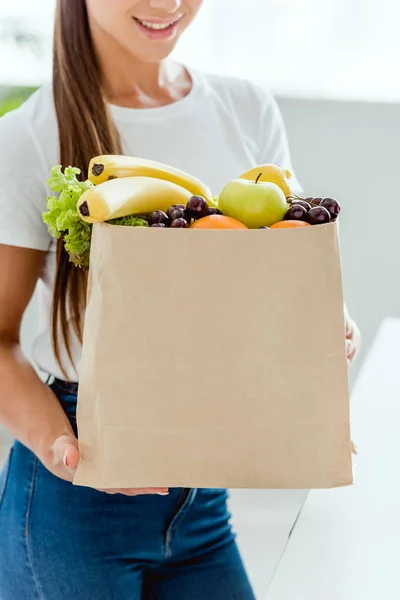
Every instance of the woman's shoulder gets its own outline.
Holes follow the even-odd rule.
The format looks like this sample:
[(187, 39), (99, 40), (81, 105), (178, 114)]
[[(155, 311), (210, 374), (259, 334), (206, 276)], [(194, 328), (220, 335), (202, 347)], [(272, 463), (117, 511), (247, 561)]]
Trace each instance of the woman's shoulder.
[(46, 150), (50, 145), (53, 150), (58, 136), (57, 129), (57, 123), (52, 94), (51, 85), (45, 84), (39, 88), (19, 107), (0, 118), (0, 148), (6, 153), (22, 152), (21, 153), (42, 151), (47, 154)]
[(214, 105), (219, 117), (235, 122), (240, 129), (241, 135), (256, 144), (261, 155), (266, 145), (271, 142), (271, 138), (278, 132), (278, 138), (283, 135), (284, 127), (280, 111), (274, 96), (268, 88), (248, 80), (236, 77), (210, 74), (198, 72), (194, 75), (200, 79), (207, 91), (206, 97)]
[(48, 89), (41, 88), (19, 108), (7, 114), (0, 119), (0, 179), (2, 183), (0, 191), (0, 243), (46, 251), (51, 240), (41, 215), (45, 209), (47, 189), (46, 182), (49, 175), (49, 165), (47, 155), (49, 145), (53, 144), (52, 96)]
[(222, 98), (230, 103), (240, 106), (245, 105), (248, 110), (252, 108), (257, 109), (262, 109), (274, 102), (274, 98), (268, 87), (256, 83), (250, 80), (233, 76), (214, 74), (202, 71), (193, 70), (193, 73), (208, 91)]

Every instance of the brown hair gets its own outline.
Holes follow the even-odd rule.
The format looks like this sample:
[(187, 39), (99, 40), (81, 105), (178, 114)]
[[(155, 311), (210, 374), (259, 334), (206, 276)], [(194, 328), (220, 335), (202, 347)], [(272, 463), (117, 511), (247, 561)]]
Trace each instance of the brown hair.
[[(92, 157), (102, 154), (121, 154), (119, 135), (109, 115), (102, 88), (101, 73), (91, 37), (85, 0), (57, 0), (54, 34), (53, 67), (53, 92), (58, 125), (60, 161), (63, 167), (76, 166), (81, 169), (81, 177), (86, 179), (88, 166)], [(61, 342), (72, 362), (71, 339), (67, 318), (72, 319), (72, 324), (78, 339), (82, 342), (83, 324), (82, 314), (85, 306), (86, 288), (86, 273), (70, 263), (61, 238), (58, 243), (57, 252), (57, 268), (53, 298), (52, 321), (53, 344), (56, 357), (66, 377), (65, 367), (61, 363)]]

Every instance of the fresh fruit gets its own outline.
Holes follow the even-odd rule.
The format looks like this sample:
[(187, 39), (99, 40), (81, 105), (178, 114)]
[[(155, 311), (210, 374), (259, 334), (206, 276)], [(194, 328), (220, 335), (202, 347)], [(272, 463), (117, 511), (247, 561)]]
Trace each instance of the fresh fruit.
[(272, 227), (269, 228), (293, 228), (309, 226), (311, 225), (307, 222), (295, 220), (285, 220), (276, 223), (270, 226)]
[(243, 223), (228, 216), (220, 215), (210, 215), (201, 219), (194, 221), (190, 228), (205, 229), (248, 229)]
[(341, 209), (341, 205), (340, 204), (336, 199), (332, 198), (324, 198), (320, 204), (320, 206), (322, 206), (328, 210), (330, 214), (332, 219), (335, 219), (339, 214)]
[(272, 164), (265, 164), (251, 169), (242, 174), (239, 178), (250, 180), (254, 182), (260, 174), (259, 181), (264, 182), (268, 182), (276, 184), (283, 192), (286, 198), (292, 194), (289, 181), (292, 177), (292, 174), (287, 170)]
[(323, 198), (321, 197), (308, 197), (310, 198), (306, 198), (306, 201), (310, 203), (312, 207), (313, 206), (316, 206), (320, 204), (322, 202)]
[(271, 228), (267, 226), (263, 226), (258, 229), (269, 229)]
[(151, 214), (149, 221), (149, 224), (152, 226), (156, 225), (161, 224), (165, 226), (169, 226), (170, 224), (170, 220), (166, 213), (160, 210), (157, 210)]
[(171, 223), (171, 228), (188, 228), (189, 226), (189, 224), (185, 218), (175, 218)]
[(329, 223), (331, 219), (331, 216), (328, 210), (322, 206), (316, 206), (310, 210), (307, 214), (307, 220), (311, 225), (315, 225), (320, 224)]
[(193, 196), (189, 200), (187, 204), (187, 210), (191, 218), (198, 219), (207, 216), (209, 213), (209, 209), (208, 205), (206, 201), (203, 197), (197, 196)]
[(285, 220), (296, 220), (305, 221), (308, 212), (306, 208), (303, 206), (299, 204), (292, 204), (292, 205), (288, 210), (285, 216)]
[(295, 199), (291, 201), (291, 206), (298, 205), (302, 206), (303, 207), (308, 211), (312, 208), (311, 204), (308, 201), (300, 199)]
[(252, 181), (243, 178), (239, 178), (227, 184), (220, 195), (218, 208), (224, 215), (229, 216), (243, 223), (249, 228), (258, 228), (264, 225), (268, 226), (283, 219), (288, 207), (286, 198), (283, 192), (276, 184), (269, 182), (261, 182), (257, 179)]
[(220, 215), (222, 214), (220, 210), (219, 209), (214, 207), (210, 207), (209, 210), (209, 215)]
[(191, 195), (189, 191), (182, 187), (169, 181), (150, 177), (128, 177), (114, 179), (93, 187), (84, 193), (80, 198), (77, 205), (78, 211), (83, 220), (90, 223), (106, 221), (120, 217), (131, 215), (139, 215), (148, 214), (158, 210), (166, 211), (171, 206), (171, 202), (186, 204)]
[(166, 224), (162, 223), (155, 223), (151, 225), (151, 227), (166, 228), (167, 226)]
[(151, 177), (172, 182), (184, 188), (190, 192), (190, 195), (199, 195), (204, 197), (210, 206), (216, 206), (210, 190), (198, 179), (185, 172), (162, 163), (135, 157), (115, 155), (102, 155), (94, 158), (90, 161), (88, 177), (90, 181), (96, 185), (106, 182), (110, 179), (130, 177)]
[(172, 221), (171, 222), (177, 219), (182, 218), (186, 218), (186, 206), (184, 205), (173, 205), (168, 209), (167, 214), (168, 218)]

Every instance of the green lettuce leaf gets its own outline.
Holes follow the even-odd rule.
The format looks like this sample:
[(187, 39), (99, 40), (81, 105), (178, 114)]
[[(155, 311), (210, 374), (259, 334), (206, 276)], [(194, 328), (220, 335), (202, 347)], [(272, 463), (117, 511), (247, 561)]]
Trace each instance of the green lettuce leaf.
[(82, 194), (94, 185), (89, 181), (81, 182), (76, 178), (80, 173), (79, 168), (68, 167), (62, 172), (62, 166), (55, 166), (51, 171), (51, 175), (47, 183), (48, 187), (57, 195), (47, 197), (47, 211), (43, 215), (43, 221), (47, 224), (52, 237), (58, 239), (63, 235), (65, 248), (70, 257), (70, 261), (76, 265), (85, 268), (89, 268), (89, 260), (92, 225), (85, 222), (80, 218), (77, 209), (77, 203)]
[(127, 216), (107, 221), (109, 224), (121, 226), (145, 227), (149, 227), (149, 224), (145, 217), (137, 216)]

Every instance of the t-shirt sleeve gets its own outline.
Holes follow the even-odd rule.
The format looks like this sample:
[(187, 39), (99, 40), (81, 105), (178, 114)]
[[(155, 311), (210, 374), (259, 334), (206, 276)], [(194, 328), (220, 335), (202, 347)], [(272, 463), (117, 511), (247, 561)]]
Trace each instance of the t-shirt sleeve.
[(19, 109), (0, 118), (0, 244), (16, 246), (44, 251), (48, 250), (51, 239), (46, 226), (43, 222), (42, 215), (46, 208), (46, 199), (47, 191), (46, 182), (48, 175), (45, 163), (30, 124), (23, 110)]
[(303, 190), (293, 168), (289, 146), (286, 129), (280, 109), (274, 97), (269, 93), (263, 91), (262, 102), (262, 116), (261, 121), (262, 125), (259, 134), (259, 142), (260, 164), (267, 163), (271, 163), (286, 169), (292, 173), (291, 186), (293, 193), (301, 195)]

